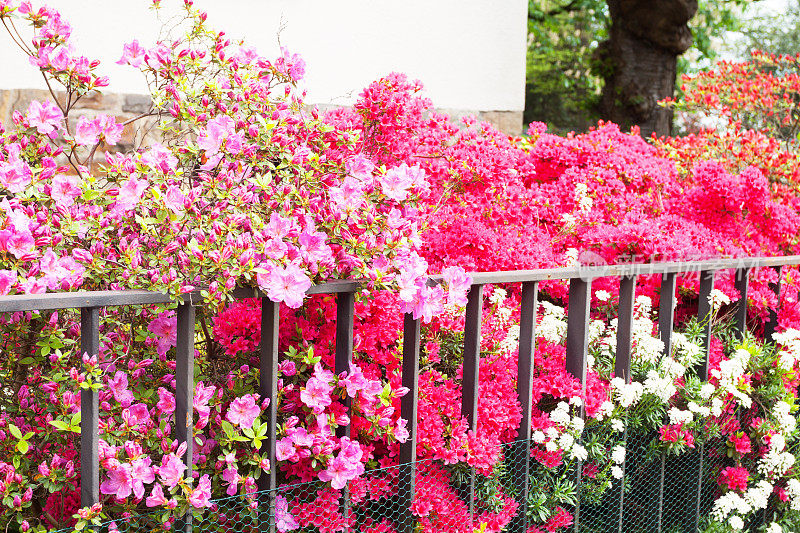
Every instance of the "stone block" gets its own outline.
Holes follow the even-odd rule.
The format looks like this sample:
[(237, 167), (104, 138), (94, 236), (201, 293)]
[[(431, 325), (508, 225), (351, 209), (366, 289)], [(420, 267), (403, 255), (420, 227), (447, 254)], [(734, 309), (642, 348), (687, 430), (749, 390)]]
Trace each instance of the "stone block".
[(152, 101), (151, 97), (148, 95), (132, 94), (128, 94), (124, 96), (124, 100), (122, 106), (122, 111), (128, 113), (142, 114), (146, 112), (150, 109)]

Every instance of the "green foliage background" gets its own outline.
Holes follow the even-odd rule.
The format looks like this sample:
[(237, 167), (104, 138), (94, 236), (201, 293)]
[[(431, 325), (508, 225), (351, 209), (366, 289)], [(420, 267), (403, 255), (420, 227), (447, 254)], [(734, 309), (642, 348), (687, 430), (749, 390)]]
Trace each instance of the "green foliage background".
[[(601, 118), (598, 107), (603, 84), (602, 76), (603, 66), (597, 59), (595, 52), (600, 44), (607, 38), (610, 18), (605, 0), (529, 0), (525, 122), (538, 121), (545, 122), (551, 132), (562, 134), (572, 131), (585, 131)], [(679, 59), (678, 75), (708, 67), (719, 53), (714, 43), (729, 31), (742, 29), (743, 15), (756, 0), (700, 0), (697, 14), (690, 23), (694, 39), (693, 48)], [(795, 26), (784, 31), (786, 38), (798, 39)], [(795, 21), (800, 20), (800, 0), (792, 0), (797, 7)]]

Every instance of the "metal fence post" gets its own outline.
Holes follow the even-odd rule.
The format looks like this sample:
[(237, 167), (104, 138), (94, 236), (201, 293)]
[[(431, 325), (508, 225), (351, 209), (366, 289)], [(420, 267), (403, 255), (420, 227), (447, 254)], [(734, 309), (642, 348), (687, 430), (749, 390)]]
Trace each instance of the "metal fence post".
[(740, 268), (735, 270), (736, 275), (735, 284), (735, 289), (739, 292), (740, 297), (736, 305), (735, 322), (735, 326), (740, 338), (742, 338), (747, 330), (747, 306), (749, 282), (749, 268)]
[(411, 533), (415, 531), (414, 522), (410, 511), (415, 495), (418, 393), (419, 379), (420, 319), (414, 319), (412, 314), (408, 313), (404, 317), (403, 347), (402, 362), (402, 385), (410, 390), (401, 400), (401, 417), (407, 421), (407, 428), (409, 435), (406, 442), (400, 444), (399, 457), (398, 488), (399, 520), (403, 520), (398, 529), (398, 533)]
[(769, 311), (769, 317), (768, 322), (764, 324), (764, 341), (772, 342), (772, 337), (776, 330), (778, 325), (778, 308), (780, 304), (781, 276), (781, 266), (777, 267), (773, 267), (777, 274), (778, 278), (777, 282), (770, 283), (769, 286), (776, 296), (776, 305), (774, 309), (770, 308)]
[(538, 304), (538, 282), (527, 282), (522, 284), (518, 365), (517, 392), (522, 409), (521, 420), (511, 466), (519, 507), (509, 526), (509, 532), (514, 533), (524, 533), (527, 529), (527, 519), (529, 483), (531, 424), (532, 394), (532, 386), (534, 363), (536, 315)]
[[(89, 507), (100, 501), (99, 487), (100, 483), (99, 438), (99, 396), (98, 391), (90, 389), (83, 389), (80, 394), (81, 412), (81, 421), (80, 425), (81, 435), (80, 457), (81, 461), (81, 507)], [(99, 355), (99, 309), (95, 307), (81, 308), (81, 353), (90, 357)]]
[[(191, 483), (193, 466), (192, 462), (194, 442), (193, 431), (194, 358), (195, 322), (195, 310), (190, 301), (179, 303), (177, 314), (176, 369), (175, 367), (176, 387), (175, 427), (174, 432), (177, 441), (186, 443), (186, 449), (183, 460), (187, 468), (184, 477)], [(192, 533), (192, 515), (190, 510), (175, 529), (182, 529), (187, 533)]]
[(267, 410), (268, 438), (265, 443), (266, 447), (265, 453), (269, 462), (269, 471), (262, 471), (258, 479), (259, 497), (259, 530), (263, 533), (275, 533), (276, 527), (273, 511), (276, 485), (277, 464), (276, 453), (277, 431), (278, 395), (279, 322), (280, 304), (272, 301), (266, 297), (261, 297), (261, 335), (259, 347), (259, 393), (262, 401), (268, 397), (270, 401)]
[[(637, 276), (624, 276), (620, 278), (616, 351), (615, 356), (615, 377), (619, 377), (629, 384), (632, 378), (631, 370), (632, 327)], [(624, 485), (625, 479), (625, 460), (620, 466), (623, 474), (619, 480), (620, 490), (618, 532), (623, 533), (625, 495)], [(627, 450), (627, 419), (623, 435), (623, 445)]]
[(664, 344), (664, 354), (668, 356), (671, 352), (671, 339), (674, 319), (675, 301), (676, 273), (664, 273), (661, 278), (661, 287), (659, 297), (659, 312), (658, 327), (660, 338)]
[(713, 318), (713, 308), (710, 300), (710, 296), (713, 289), (715, 275), (714, 271), (702, 271), (700, 275), (698, 310), (698, 320), (703, 328), (702, 346), (703, 358), (698, 368), (698, 374), (703, 380), (707, 379), (708, 372), (710, 345), (712, 324)]
[[(354, 294), (350, 292), (336, 293), (336, 308), (337, 312), (335, 346), (335, 371), (337, 375), (343, 372), (350, 372), (353, 354), (354, 310)], [(346, 484), (342, 491), (341, 511), (346, 522), (349, 518), (349, 494), (348, 487)], [(350, 436), (351, 423), (344, 426), (339, 426), (336, 431), (337, 437)], [(351, 417), (351, 398), (347, 395), (344, 401), (347, 415)]]
[[(566, 362), (566, 370), (581, 382), (581, 399), (585, 398), (588, 352), (591, 293), (591, 280), (585, 280), (577, 278), (572, 278), (569, 285), (569, 305), (567, 321)], [(582, 462), (578, 462), (576, 476), (576, 481), (579, 493), (575, 508), (574, 519), (574, 528), (576, 532), (580, 531), (580, 489)], [(580, 411), (582, 417), (585, 412), (585, 404), (581, 403)]]
[[(462, 377), (462, 396), (461, 413), (466, 419), (470, 430), (477, 431), (478, 421), (478, 396), (482, 312), (483, 304), (483, 285), (472, 285), (469, 291), (466, 309), (464, 340), (463, 370)], [(474, 514), (475, 469), (470, 467), (469, 486), (462, 495), (468, 499), (469, 509), (471, 520)]]
[[(659, 309), (659, 318), (658, 327), (660, 338), (664, 344), (664, 356), (667, 357), (671, 355), (671, 342), (674, 319), (675, 304), (676, 274), (673, 272), (662, 274), (661, 283)], [(665, 464), (666, 456), (662, 451), (660, 467), (659, 485), (657, 531), (661, 533), (662, 527), (664, 504)]]

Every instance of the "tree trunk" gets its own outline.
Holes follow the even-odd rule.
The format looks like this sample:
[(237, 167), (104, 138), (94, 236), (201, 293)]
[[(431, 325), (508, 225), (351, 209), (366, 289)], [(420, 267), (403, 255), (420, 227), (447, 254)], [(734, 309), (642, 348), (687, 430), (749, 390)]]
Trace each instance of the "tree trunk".
[(642, 136), (649, 137), (653, 132), (660, 136), (671, 134), (672, 112), (657, 105), (658, 101), (674, 95), (677, 64), (677, 58), (691, 46), (692, 36), (687, 24), (697, 11), (698, 0), (607, 0), (611, 21), (609, 38), (601, 47), (599, 57), (601, 61), (605, 83), (600, 105), (603, 118), (615, 122), (625, 129), (635, 125), (640, 127)]

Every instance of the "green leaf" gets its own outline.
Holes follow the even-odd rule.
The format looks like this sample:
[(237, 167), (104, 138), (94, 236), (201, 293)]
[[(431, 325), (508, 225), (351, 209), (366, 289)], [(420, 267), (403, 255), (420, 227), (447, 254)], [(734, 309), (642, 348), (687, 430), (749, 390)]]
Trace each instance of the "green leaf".
[(20, 453), (25, 454), (29, 451), (30, 447), (27, 441), (25, 440), (19, 440), (17, 444), (16, 448)]
[(53, 420), (48, 423), (50, 424), (58, 429), (62, 430), (63, 431), (69, 431), (70, 429), (70, 425), (65, 422), (58, 420)]
[(22, 439), (22, 434), (18, 427), (13, 424), (9, 424), (8, 427), (9, 430), (12, 435), (13, 436), (18, 439)]
[(26, 357), (19, 361), (20, 364), (27, 365), (35, 363), (35, 359), (31, 357)]

